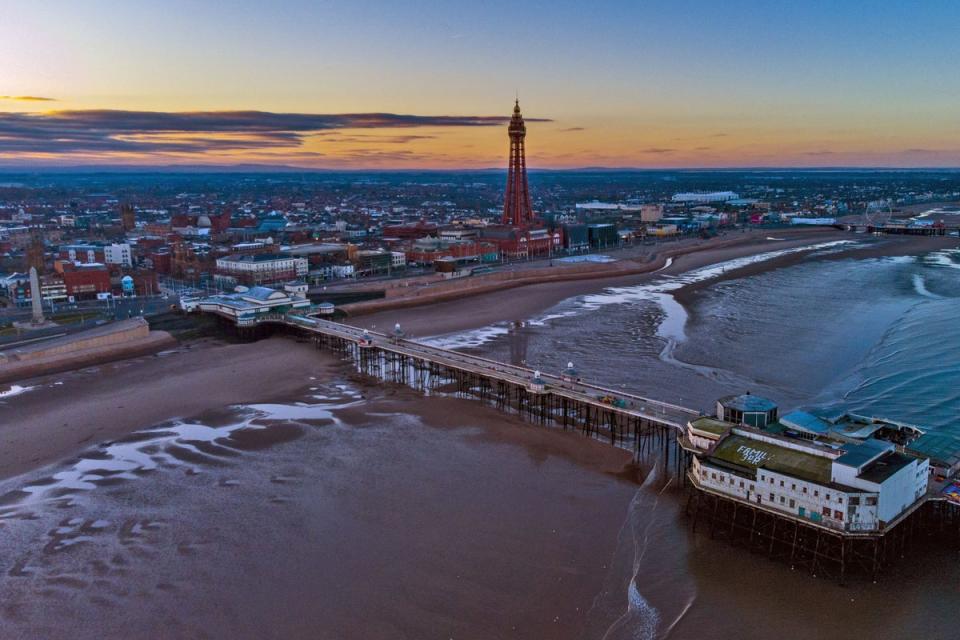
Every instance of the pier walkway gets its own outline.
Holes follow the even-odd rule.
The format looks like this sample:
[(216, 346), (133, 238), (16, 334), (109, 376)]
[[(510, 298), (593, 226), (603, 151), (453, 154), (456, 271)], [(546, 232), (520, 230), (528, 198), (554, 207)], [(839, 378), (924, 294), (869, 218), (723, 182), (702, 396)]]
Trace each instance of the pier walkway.
[(265, 314), (235, 321), (241, 333), (253, 331), (263, 326), (279, 325), (311, 338), (318, 348), (328, 348), (345, 354), (351, 358), (360, 372), (386, 380), (402, 383), (424, 391), (450, 392), (465, 396), (472, 396), (495, 405), (501, 409), (516, 412), (533, 421), (580, 429), (596, 438), (607, 439), (613, 444), (640, 452), (644, 447), (645, 436), (653, 435), (666, 446), (666, 441), (681, 442), (684, 438), (688, 421), (701, 415), (696, 410), (593, 384), (569, 377), (547, 373), (406, 339), (399, 333), (393, 335), (359, 328), (319, 318), (293, 314)]

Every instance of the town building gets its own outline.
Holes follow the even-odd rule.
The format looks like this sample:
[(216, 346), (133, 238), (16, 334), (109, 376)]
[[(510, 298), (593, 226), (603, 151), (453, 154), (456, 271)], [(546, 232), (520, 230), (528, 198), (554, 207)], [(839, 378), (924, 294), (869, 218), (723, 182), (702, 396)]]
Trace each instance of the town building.
[(738, 199), (740, 195), (732, 191), (714, 191), (712, 192), (689, 192), (677, 193), (672, 196), (672, 201), (676, 203), (703, 203), (724, 202)]
[(75, 300), (94, 299), (100, 294), (113, 292), (109, 270), (106, 265), (101, 263), (67, 264), (62, 273), (63, 280), (67, 295)]
[(107, 264), (112, 264), (130, 267), (132, 263), (131, 245), (125, 243), (119, 244), (114, 243), (103, 247), (104, 262)]
[(767, 509), (810, 523), (845, 532), (880, 532), (919, 503), (926, 494), (929, 476), (929, 459), (899, 451), (895, 442), (874, 437), (880, 430), (873, 430), (863, 438), (835, 439), (821, 432), (815, 439), (801, 437), (797, 431), (777, 420), (777, 405), (759, 396), (745, 395), (725, 398), (717, 402), (717, 417), (700, 417), (688, 423), (688, 440), (695, 453), (689, 475), (696, 488), (756, 507)]
[(306, 277), (309, 269), (307, 258), (271, 253), (231, 254), (230, 256), (216, 259), (216, 279), (226, 285), (238, 283), (248, 285), (275, 284)]
[(221, 294), (198, 299), (188, 298), (181, 299), (181, 308), (187, 311), (199, 310), (203, 312), (214, 313), (232, 320), (239, 326), (256, 322), (258, 317), (268, 314), (281, 314), (298, 309), (303, 310), (309, 309), (311, 305), (305, 294), (305, 288), (296, 283), (291, 283), (286, 289), (277, 289), (260, 286), (250, 288), (242, 287), (235, 293)]

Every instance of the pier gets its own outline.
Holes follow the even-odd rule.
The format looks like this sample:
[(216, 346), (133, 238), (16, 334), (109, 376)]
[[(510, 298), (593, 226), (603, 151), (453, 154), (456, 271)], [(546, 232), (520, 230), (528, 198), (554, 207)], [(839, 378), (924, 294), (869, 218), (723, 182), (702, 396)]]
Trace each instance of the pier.
[(556, 375), (406, 339), (398, 326), (393, 333), (376, 332), (298, 313), (263, 313), (246, 317), (221, 315), (243, 338), (252, 339), (279, 331), (293, 334), (348, 361), (357, 373), (387, 382), (404, 385), (427, 394), (436, 393), (474, 399), (535, 424), (570, 430), (632, 452), (635, 460), (654, 461), (688, 488), (686, 512), (694, 532), (705, 524), (711, 538), (721, 539), (815, 575), (844, 582), (852, 572), (877, 580), (882, 572), (907, 554), (908, 547), (935, 537), (960, 546), (960, 507), (937, 493), (927, 492), (891, 521), (874, 530), (850, 530), (827, 519), (799, 517), (760, 500), (741, 500), (707, 485), (700, 458), (711, 455), (717, 447), (702, 444), (703, 428), (690, 425), (707, 420), (700, 411), (584, 382), (572, 370)]
[(682, 479), (691, 454), (683, 442), (688, 421), (701, 415), (700, 411), (588, 383), (578, 379), (550, 374), (477, 356), (406, 340), (401, 333), (385, 334), (318, 318), (291, 314), (263, 314), (247, 321), (239, 320), (235, 322), (241, 337), (253, 337), (275, 326), (308, 337), (316, 348), (333, 351), (350, 360), (357, 372), (385, 381), (401, 384), (426, 393), (447, 393), (460, 397), (471, 397), (502, 410), (519, 415), (529, 422), (579, 431), (585, 435), (634, 452), (635, 457), (662, 451), (664, 466), (675, 465), (675, 474)]

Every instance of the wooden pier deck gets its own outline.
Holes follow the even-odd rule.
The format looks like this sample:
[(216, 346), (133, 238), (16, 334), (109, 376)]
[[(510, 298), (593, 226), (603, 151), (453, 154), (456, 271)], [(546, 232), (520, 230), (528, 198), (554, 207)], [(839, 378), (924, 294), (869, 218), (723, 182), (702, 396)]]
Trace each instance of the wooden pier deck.
[(531, 369), (457, 351), (432, 346), (398, 336), (363, 329), (315, 317), (291, 314), (268, 314), (237, 323), (239, 331), (251, 333), (264, 326), (278, 325), (311, 337), (317, 348), (331, 349), (349, 357), (359, 372), (385, 380), (404, 384), (426, 392), (435, 391), (473, 397), (502, 409), (520, 414), (531, 421), (580, 430), (585, 434), (637, 453), (662, 445), (668, 459), (676, 463), (681, 477), (689, 451), (671, 445), (684, 441), (688, 421), (701, 415), (700, 411), (545, 372), (535, 382), (536, 372)]

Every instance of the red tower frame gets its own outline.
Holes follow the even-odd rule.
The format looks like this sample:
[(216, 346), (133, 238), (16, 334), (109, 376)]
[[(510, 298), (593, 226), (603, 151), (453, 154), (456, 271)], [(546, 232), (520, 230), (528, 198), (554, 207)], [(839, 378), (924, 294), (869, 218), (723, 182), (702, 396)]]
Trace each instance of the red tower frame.
[(533, 222), (534, 216), (532, 209), (526, 170), (525, 153), (525, 141), (526, 129), (517, 98), (508, 130), (510, 141), (510, 154), (504, 208), (502, 218), (503, 224), (514, 226), (524, 226)]

